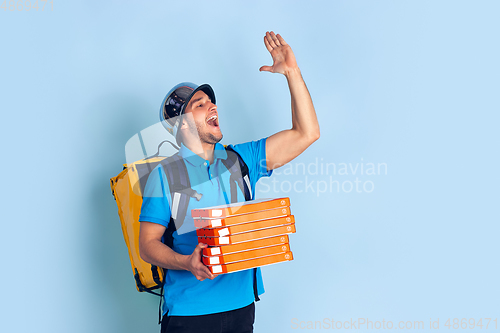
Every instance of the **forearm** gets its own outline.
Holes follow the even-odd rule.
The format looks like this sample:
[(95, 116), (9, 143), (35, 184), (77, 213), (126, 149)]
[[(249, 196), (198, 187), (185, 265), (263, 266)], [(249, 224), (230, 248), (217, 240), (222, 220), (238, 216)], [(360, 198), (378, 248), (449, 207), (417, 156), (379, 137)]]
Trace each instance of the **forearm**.
[(304, 141), (310, 144), (318, 139), (320, 134), (319, 125), (312, 100), (309, 92), (298, 67), (294, 68), (285, 73), (290, 91), (291, 97), (292, 123), (292, 130), (297, 132)]
[(140, 244), (140, 254), (143, 260), (153, 265), (167, 269), (176, 270), (189, 270), (188, 265), (190, 255), (183, 255), (176, 252), (166, 245), (160, 241), (155, 239)]
[(291, 96), (292, 128), (276, 133), (268, 138), (266, 144), (266, 159), (268, 171), (277, 168), (289, 162), (295, 158), (308, 148), (312, 143), (319, 139), (320, 134), (318, 121), (312, 101), (311, 97), (298, 67), (293, 67), (295, 68), (284, 73), (289, 86)]

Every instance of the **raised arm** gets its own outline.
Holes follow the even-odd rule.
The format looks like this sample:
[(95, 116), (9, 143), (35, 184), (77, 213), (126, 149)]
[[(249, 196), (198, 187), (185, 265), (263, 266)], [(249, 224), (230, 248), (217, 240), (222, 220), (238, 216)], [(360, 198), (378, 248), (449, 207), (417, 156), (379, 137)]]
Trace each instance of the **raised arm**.
[(273, 61), (273, 66), (262, 66), (259, 71), (268, 71), (274, 73), (279, 73), (285, 75), (290, 91), (291, 99), (292, 125), (291, 129), (281, 131), (269, 137), (266, 142), (266, 150), (267, 166), (268, 170), (274, 169), (287, 163), (299, 155), (314, 142), (320, 137), (320, 133), (319, 126), (312, 100), (302, 76), (291, 48), (280, 35), (276, 35), (272, 32), (266, 32), (264, 39), (265, 46), (271, 54)]

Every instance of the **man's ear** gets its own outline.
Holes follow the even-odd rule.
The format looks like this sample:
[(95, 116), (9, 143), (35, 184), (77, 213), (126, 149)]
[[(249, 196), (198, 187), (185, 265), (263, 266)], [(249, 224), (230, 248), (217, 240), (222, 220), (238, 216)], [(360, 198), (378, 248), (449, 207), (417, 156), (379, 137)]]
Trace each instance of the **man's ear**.
[(186, 117), (183, 115), (182, 115), (180, 120), (179, 129), (184, 129), (188, 128), (188, 125), (189, 127), (187, 120), (186, 122)]
[(179, 129), (186, 129), (188, 126), (187, 122), (184, 120), (182, 120), (180, 126), (179, 124)]

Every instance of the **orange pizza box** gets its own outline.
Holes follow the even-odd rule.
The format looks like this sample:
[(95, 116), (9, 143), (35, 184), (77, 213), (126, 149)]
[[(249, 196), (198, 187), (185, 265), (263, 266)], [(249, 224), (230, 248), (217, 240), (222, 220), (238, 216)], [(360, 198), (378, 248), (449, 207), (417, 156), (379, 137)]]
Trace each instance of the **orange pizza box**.
[(224, 245), (241, 243), (259, 239), (292, 233), (295, 233), (295, 223), (291, 224), (275, 227), (254, 231), (247, 232), (234, 235), (230, 235), (221, 237), (198, 237), (198, 241), (212, 246), (217, 246)]
[(261, 211), (229, 217), (223, 218), (194, 218), (194, 224), (197, 229), (202, 228), (210, 228), (225, 227), (245, 223), (252, 222), (285, 216), (291, 215), (290, 207), (283, 207)]
[(223, 218), (238, 215), (251, 213), (259, 211), (281, 208), (290, 206), (290, 201), (288, 197), (272, 199), (261, 199), (242, 202), (210, 207), (203, 209), (192, 209), (191, 212), (193, 218), (197, 217), (214, 218)]
[(256, 240), (237, 244), (212, 247), (205, 248), (202, 250), (203, 255), (208, 257), (211, 256), (231, 254), (249, 250), (279, 245), (289, 243), (288, 235), (282, 235), (278, 236)]
[(253, 259), (236, 262), (232, 263), (209, 266), (206, 266), (211, 270), (212, 274), (221, 274), (234, 272), (263, 266), (281, 262), (289, 261), (293, 260), (293, 255), (291, 251), (287, 252), (264, 257)]
[(278, 226), (290, 224), (295, 222), (293, 215), (284, 217), (253, 222), (235, 225), (233, 226), (221, 228), (203, 229), (197, 229), (196, 231), (198, 236), (213, 237), (218, 237), (237, 234), (246, 232), (259, 230)]
[(203, 256), (202, 260), (205, 265), (211, 265), (226, 264), (246, 260), (269, 256), (290, 251), (289, 243), (263, 248), (251, 250), (230, 254), (217, 256), (213, 256), (207, 257)]

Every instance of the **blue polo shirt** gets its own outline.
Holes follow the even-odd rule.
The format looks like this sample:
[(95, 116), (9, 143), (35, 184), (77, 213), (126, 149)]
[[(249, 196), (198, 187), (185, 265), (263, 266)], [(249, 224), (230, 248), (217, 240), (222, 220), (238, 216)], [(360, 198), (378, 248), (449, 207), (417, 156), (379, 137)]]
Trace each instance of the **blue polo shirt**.
[[(212, 280), (206, 279), (202, 281), (197, 280), (191, 272), (179, 270), (168, 270), (165, 279), (164, 297), (165, 305), (163, 311), (164, 315), (168, 310), (168, 315), (202, 315), (232, 310), (244, 307), (254, 302), (253, 277), (253, 270), (248, 270), (220, 275)], [(207, 207), (230, 203), (230, 173), (221, 161), (228, 157), (223, 145), (216, 143), (214, 150), (214, 160), (212, 164), (195, 154), (182, 144), (179, 153), (185, 162), (192, 188), (203, 195), (200, 201), (190, 199), (185, 220), (181, 228), (173, 234), (173, 250), (181, 254), (188, 255), (192, 253), (198, 243), (193, 220), (190, 213), (191, 209)], [(162, 167), (158, 166), (151, 172), (144, 191), (142, 208), (139, 220), (161, 224), (166, 227), (170, 220), (171, 213), (170, 209), (171, 199), (167, 179)], [(273, 171), (267, 171), (265, 148), (266, 138), (256, 141), (248, 142), (231, 147), (238, 152), (248, 166), (252, 195), (254, 199), (256, 182), (263, 176), (270, 176)], [(257, 283), (259, 296), (264, 292), (261, 273), (259, 268), (257, 274)], [(238, 187), (238, 201), (245, 201), (244, 195)]]

